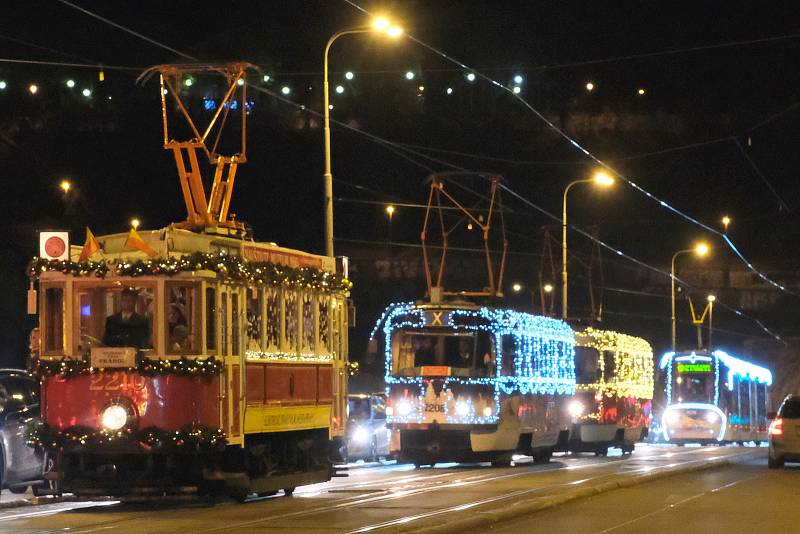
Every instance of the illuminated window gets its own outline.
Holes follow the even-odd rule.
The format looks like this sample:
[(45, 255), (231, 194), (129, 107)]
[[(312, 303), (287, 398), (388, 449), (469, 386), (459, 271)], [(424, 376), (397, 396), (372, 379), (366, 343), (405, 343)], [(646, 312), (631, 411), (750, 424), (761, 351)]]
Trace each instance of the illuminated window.
[(516, 368), (515, 361), (517, 349), (517, 341), (514, 335), (503, 335), (501, 338), (501, 369), (498, 376), (516, 376)]
[(64, 291), (62, 287), (49, 287), (44, 290), (44, 310), (45, 322), (44, 341), (44, 349), (46, 353), (58, 352), (62, 352), (64, 348), (64, 333), (63, 329), (64, 307)]
[(267, 307), (266, 314), (266, 338), (268, 351), (278, 351), (280, 348), (280, 338), (281, 320), (280, 307), (281, 305), (279, 289), (270, 287), (266, 289), (266, 303)]
[(319, 346), (320, 350), (327, 353), (331, 352), (330, 317), (330, 301), (328, 297), (322, 296), (318, 296), (318, 311), (319, 333)]
[(314, 313), (313, 306), (314, 302), (313, 295), (309, 293), (303, 293), (302, 298), (302, 346), (301, 348), (303, 352), (313, 352), (314, 350), (315, 339), (314, 324)]
[(166, 333), (167, 340), (166, 351), (169, 354), (198, 353), (200, 344), (200, 323), (197, 319), (199, 307), (197, 295), (198, 291), (195, 284), (179, 284), (167, 283), (165, 303), (166, 307), (165, 314), (167, 318)]
[(228, 355), (230, 354), (228, 346), (228, 323), (227, 316), (228, 304), (227, 300), (228, 294), (222, 291), (220, 301), (220, 327), (221, 332), (220, 347), (220, 353), (223, 355)]
[(232, 335), (231, 333), (232, 354), (237, 355), (241, 354), (240, 318), (239, 309), (239, 294), (234, 292), (231, 295), (231, 327)]
[(601, 381), (601, 371), (599, 367), (599, 354), (598, 350), (592, 347), (576, 346), (575, 351), (576, 384), (595, 384)]
[(298, 329), (298, 299), (296, 291), (284, 291), (284, 303), (285, 307), (284, 324), (285, 348), (286, 352), (297, 352), (299, 336)]
[(205, 310), (206, 314), (206, 348), (210, 351), (214, 351), (216, 348), (216, 322), (215, 318), (216, 308), (216, 290), (208, 286), (205, 291), (206, 306)]
[(603, 369), (604, 381), (608, 383), (614, 382), (616, 377), (616, 355), (614, 351), (608, 350), (603, 350)]
[(262, 303), (263, 293), (259, 290), (255, 288), (248, 288), (247, 321), (247, 338), (248, 350), (257, 351), (261, 349), (263, 338), (262, 307)]
[(153, 347), (152, 324), (153, 320), (154, 290), (153, 286), (124, 287), (109, 284), (97, 285), (75, 284), (73, 295), (80, 312), (75, 318), (75, 330), (79, 335), (75, 336), (75, 350), (85, 356), (89, 355), (92, 347), (133, 347), (139, 349), (149, 349)]

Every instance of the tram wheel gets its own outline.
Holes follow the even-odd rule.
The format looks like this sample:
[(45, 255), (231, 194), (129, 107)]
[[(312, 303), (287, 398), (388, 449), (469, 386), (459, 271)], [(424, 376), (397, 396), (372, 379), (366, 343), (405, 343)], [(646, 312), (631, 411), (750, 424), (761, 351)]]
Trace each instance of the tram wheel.
[(284, 488), (284, 495), (287, 497), (291, 497), (293, 494), (295, 490), (295, 487), (287, 487), (289, 488)]

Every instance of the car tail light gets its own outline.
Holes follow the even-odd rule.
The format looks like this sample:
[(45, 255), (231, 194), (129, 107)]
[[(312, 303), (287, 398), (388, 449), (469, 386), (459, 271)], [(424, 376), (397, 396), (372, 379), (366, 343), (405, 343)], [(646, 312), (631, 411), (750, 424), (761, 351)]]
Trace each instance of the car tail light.
[(770, 435), (779, 436), (783, 434), (783, 420), (780, 418), (775, 419), (770, 423), (769, 430)]

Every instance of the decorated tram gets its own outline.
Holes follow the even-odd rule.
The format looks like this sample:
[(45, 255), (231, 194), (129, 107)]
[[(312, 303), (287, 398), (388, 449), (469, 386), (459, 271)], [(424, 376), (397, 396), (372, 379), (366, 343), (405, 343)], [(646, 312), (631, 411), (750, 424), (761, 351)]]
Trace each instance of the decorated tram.
[(711, 352), (669, 352), (663, 355), (658, 366), (664, 378), (667, 405), (662, 416), (663, 437), (668, 442), (683, 444), (689, 442), (706, 444), (710, 443), (762, 441), (767, 440), (769, 389), (772, 384), (772, 374), (770, 370), (719, 350)]
[(532, 455), (536, 461), (547, 461), (559, 441), (566, 443), (570, 421), (568, 403), (575, 391), (574, 358), (574, 334), (568, 325), (562, 321), (499, 308), (484, 307), (464, 302), (401, 303), (388, 306), (373, 333), (382, 339), (385, 361), (385, 379), (387, 386), (387, 425), (392, 433), (391, 448), (400, 461), (412, 462), (418, 466), (451, 461), (489, 461), (496, 465), (508, 465), (515, 452)]
[[(31, 263), (31, 306), (36, 308), (40, 326), (39, 355), (34, 367), (41, 379), (42, 423), (29, 431), (29, 443), (45, 450), (48, 470), (45, 476), (55, 493), (135, 495), (223, 489), (238, 495), (283, 491), (290, 495), (295, 486), (329, 480), (340, 457), (346, 419), (346, 379), (349, 282), (344, 261), (253, 240), (249, 228), (228, 215), (236, 166), (246, 160), (244, 148), (232, 156), (221, 156), (205, 145), (205, 136), (181, 143), (168, 137), (166, 94), (179, 99), (182, 76), (224, 73), (228, 91), (206, 132), (207, 136), (222, 113), (226, 118), (237, 87), (245, 101), (243, 78), (247, 64), (158, 66), (164, 122), (164, 146), (174, 154), (188, 219), (154, 231), (136, 231), (95, 237), (88, 231), (84, 247), (69, 247), (62, 236), (42, 235), (41, 256)], [(208, 197), (197, 159), (203, 152), (216, 168)], [(242, 129), (247, 118), (242, 105)]]
[(576, 394), (568, 407), (573, 419), (567, 450), (575, 452), (593, 452), (604, 456), (610, 447), (620, 447), (624, 453), (633, 452), (636, 442), (646, 437), (649, 428), (654, 387), (654, 368), (653, 351), (649, 343), (644, 339), (612, 331), (596, 329), (590, 327), (576, 333)]

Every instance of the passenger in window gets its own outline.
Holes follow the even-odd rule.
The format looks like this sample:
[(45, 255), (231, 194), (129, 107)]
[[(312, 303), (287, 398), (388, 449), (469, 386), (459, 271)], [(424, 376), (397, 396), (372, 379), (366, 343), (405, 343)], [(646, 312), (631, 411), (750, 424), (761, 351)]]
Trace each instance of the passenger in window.
[(470, 367), (472, 360), (472, 344), (471, 339), (463, 338), (459, 340), (458, 355), (456, 367)]
[(190, 342), (188, 323), (185, 310), (185, 306), (182, 303), (180, 298), (178, 298), (170, 304), (168, 321), (170, 349), (174, 351), (183, 351), (191, 349)]
[(131, 288), (127, 288), (122, 291), (120, 299), (121, 311), (107, 317), (103, 339), (103, 343), (107, 346), (120, 347), (150, 348), (149, 324), (146, 318), (136, 312), (137, 292)]

